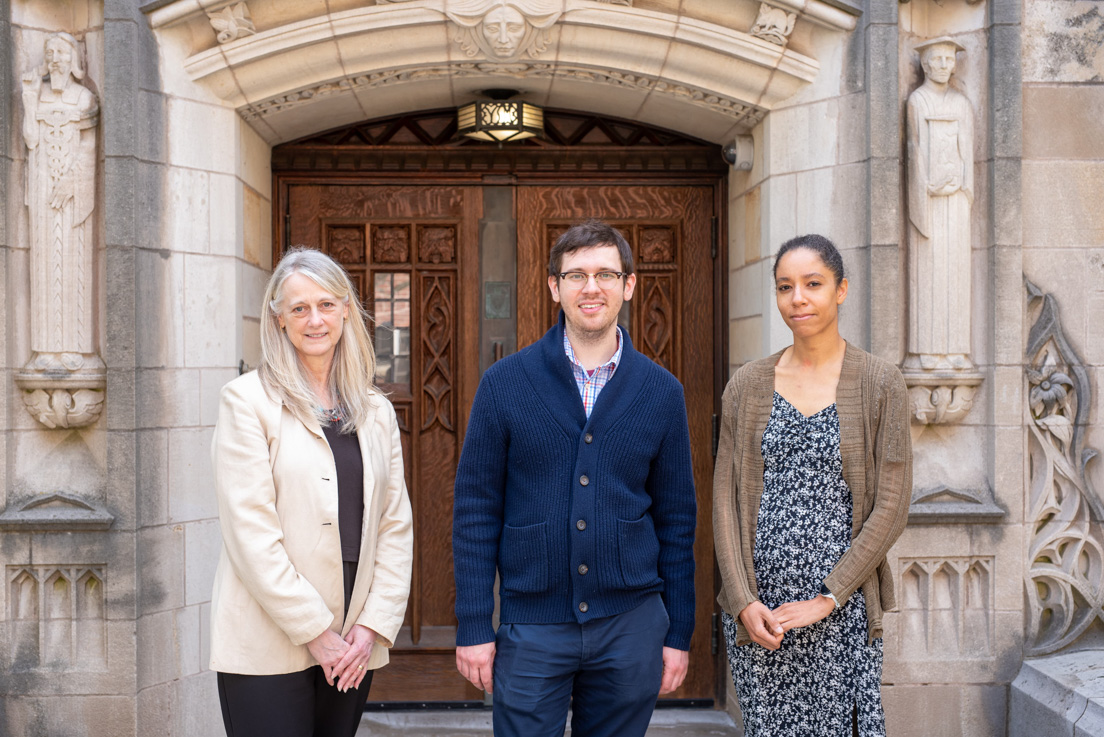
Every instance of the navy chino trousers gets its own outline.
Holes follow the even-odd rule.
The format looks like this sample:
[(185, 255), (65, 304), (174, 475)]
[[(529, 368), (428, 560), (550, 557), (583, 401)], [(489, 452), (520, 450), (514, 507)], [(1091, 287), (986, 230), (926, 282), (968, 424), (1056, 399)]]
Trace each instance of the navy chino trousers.
[(654, 708), (662, 679), (662, 648), (669, 626), (669, 618), (658, 592), (631, 611), (582, 624), (502, 624), (497, 633), (494, 667), (493, 720), (495, 737), (563, 737), (569, 707), (572, 711), (572, 737), (644, 737)]

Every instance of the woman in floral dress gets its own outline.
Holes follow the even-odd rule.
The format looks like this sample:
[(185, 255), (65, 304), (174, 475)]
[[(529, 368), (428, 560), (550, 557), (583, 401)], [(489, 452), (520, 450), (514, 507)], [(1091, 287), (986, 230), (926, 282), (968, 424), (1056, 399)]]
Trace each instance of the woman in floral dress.
[(908, 395), (898, 368), (848, 343), (839, 335), (838, 312), (848, 292), (842, 256), (825, 237), (807, 234), (782, 244), (774, 265), (777, 307), (794, 336), (791, 347), (740, 368), (725, 389), (714, 493), (715, 542), (722, 581), (720, 600), (728, 653), (747, 737), (873, 737), (886, 735), (880, 693), (882, 661), (882, 613), (896, 606), (886, 554), (905, 526), (911, 491), (911, 459)]

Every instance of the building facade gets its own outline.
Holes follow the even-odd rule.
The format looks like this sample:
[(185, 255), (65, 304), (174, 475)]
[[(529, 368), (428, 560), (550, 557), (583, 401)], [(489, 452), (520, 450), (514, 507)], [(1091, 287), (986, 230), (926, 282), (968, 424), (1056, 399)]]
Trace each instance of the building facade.
[[(639, 265), (639, 289), (621, 319), (643, 351), (677, 375), (686, 387), (699, 503), (697, 622), (688, 681), (673, 697), (695, 707), (737, 709), (716, 625), (711, 517), (712, 444), (722, 388), (734, 367), (788, 345), (788, 332), (772, 304), (771, 254), (790, 236), (819, 231), (841, 246), (852, 289), (840, 317), (845, 338), (903, 367), (912, 400), (915, 483), (909, 526), (890, 554), (900, 608), (886, 618), (885, 706), (891, 735), (1104, 734), (1104, 500), (1099, 494), (1098, 380), (1104, 356), (1104, 213), (1104, 2), (1094, 0), (101, 0), (0, 0), (0, 282), (2, 286), (0, 468), (0, 733), (28, 735), (220, 735), (213, 674), (206, 669), (210, 589), (220, 544), (208, 454), (220, 386), (258, 362), (262, 288), (278, 254), (298, 243), (327, 250), (349, 269), (374, 320), (380, 376), (399, 412), (416, 528), (414, 595), (392, 662), (373, 683), (373, 700), (422, 703), (482, 700), (454, 670), (451, 564), (451, 481), (480, 371), (542, 334), (555, 316), (543, 277), (550, 242), (578, 218), (601, 216), (625, 230)], [(475, 101), (506, 97), (543, 107), (543, 136), (498, 144), (460, 135), (455, 111)]]

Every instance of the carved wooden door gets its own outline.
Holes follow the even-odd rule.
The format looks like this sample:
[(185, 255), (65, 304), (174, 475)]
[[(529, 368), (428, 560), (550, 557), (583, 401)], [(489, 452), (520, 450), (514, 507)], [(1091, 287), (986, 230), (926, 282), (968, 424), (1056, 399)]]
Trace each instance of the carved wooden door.
[(378, 382), (394, 404), (399, 420), (407, 482), (414, 513), (415, 544), (412, 591), (404, 625), (391, 653), (391, 664), (375, 674), (370, 700), (415, 702), (477, 700), (483, 696), (455, 671), (455, 638), (454, 591), (451, 541), (453, 481), (468, 415), (478, 380), (478, 225), (482, 209), (480, 188), (456, 186), (376, 186), (313, 184), (287, 184), (283, 196), (288, 208), (282, 245), (304, 245), (322, 250), (341, 262), (352, 276), (367, 310), (373, 316)]
[(548, 253), (556, 238), (570, 225), (588, 217), (599, 217), (621, 229), (633, 249), (637, 282), (635, 293), (620, 317), (637, 349), (672, 372), (684, 385), (692, 445), (692, 457), (699, 510), (695, 546), (696, 626), (691, 648), (690, 671), (684, 685), (670, 698), (689, 699), (713, 699), (717, 667), (712, 651), (712, 616), (715, 610), (712, 523), (712, 425), (714, 388), (713, 209), (714, 190), (710, 187), (636, 186), (521, 186), (517, 198), (518, 248), (518, 294), (536, 296), (518, 307), (518, 348), (537, 340), (556, 321), (560, 306), (552, 300), (547, 284)]
[[(478, 240), (484, 200), (481, 186), (334, 184), (292, 181), (280, 183), (286, 221), (281, 223), (280, 246), (303, 244), (332, 254), (353, 276), (366, 308), (375, 318), (374, 334), (379, 366), (376, 380), (386, 389), (398, 413), (415, 525), (415, 561), (409, 610), (388, 667), (375, 674), (370, 701), (417, 703), (480, 700), (483, 696), (455, 671), (455, 627), (451, 540), (453, 480), (468, 416), (479, 378), (480, 273)], [(602, 217), (622, 229), (634, 249), (638, 279), (635, 296), (621, 317), (637, 348), (673, 372), (685, 385), (699, 507), (696, 559), (697, 621), (688, 679), (674, 698), (713, 699), (717, 662), (710, 652), (714, 589), (711, 512), (714, 340), (712, 231), (713, 187), (556, 185), (516, 187), (517, 259), (517, 346), (524, 346), (540, 337), (554, 321), (558, 310), (545, 283), (550, 244), (567, 226), (589, 216)]]

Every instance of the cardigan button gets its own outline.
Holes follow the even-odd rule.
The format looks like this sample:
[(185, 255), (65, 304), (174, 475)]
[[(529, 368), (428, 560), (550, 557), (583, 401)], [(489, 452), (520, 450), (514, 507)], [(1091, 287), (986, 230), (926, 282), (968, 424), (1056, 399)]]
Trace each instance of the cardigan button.
[(588, 444), (592, 443), (593, 439), (593, 437), (592, 433), (588, 432), (587, 432), (584, 437), (584, 442)]
[(579, 603), (578, 607), (580, 612), (585, 613), (588, 611), (589, 607), (587, 603), (587, 602), (584, 601)]
[(585, 487), (589, 485), (589, 480), (588, 476), (584, 474), (584, 475), (581, 476), (579, 480), (581, 485)]
[(585, 520), (580, 519), (576, 523), (577, 529), (581, 531), (585, 530), (587, 525)]
[(577, 570), (580, 575), (586, 575), (589, 570), (588, 566), (584, 563), (579, 565)]

